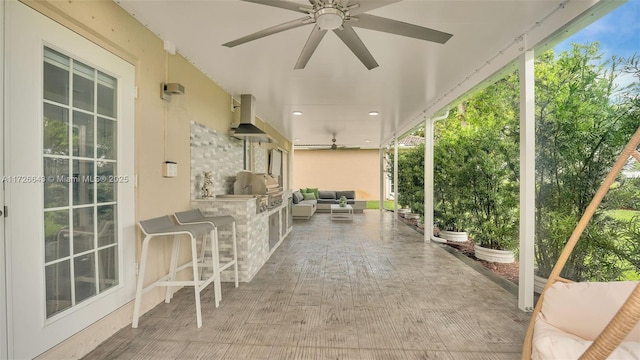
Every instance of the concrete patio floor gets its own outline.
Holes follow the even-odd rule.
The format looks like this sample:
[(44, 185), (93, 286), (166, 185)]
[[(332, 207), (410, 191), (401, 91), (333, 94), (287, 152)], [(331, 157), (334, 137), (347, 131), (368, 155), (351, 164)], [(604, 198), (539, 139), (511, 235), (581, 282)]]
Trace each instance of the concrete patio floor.
[(237, 288), (224, 282), (222, 301), (219, 308), (214, 307), (212, 284), (201, 295), (203, 306), (203, 326), (199, 330), (196, 325), (193, 291), (187, 288), (178, 292), (170, 304), (162, 303), (143, 316), (137, 329), (124, 328), (84, 358), (89, 359), (321, 359), (347, 359), (374, 360), (381, 359), (518, 359), (530, 314), (518, 310), (516, 297), (436, 244), (424, 244), (421, 235), (400, 221), (395, 221), (392, 213), (369, 210), (362, 214), (354, 214), (354, 222), (331, 222), (329, 214), (317, 213), (308, 221), (295, 221), (293, 230), (252, 281)]

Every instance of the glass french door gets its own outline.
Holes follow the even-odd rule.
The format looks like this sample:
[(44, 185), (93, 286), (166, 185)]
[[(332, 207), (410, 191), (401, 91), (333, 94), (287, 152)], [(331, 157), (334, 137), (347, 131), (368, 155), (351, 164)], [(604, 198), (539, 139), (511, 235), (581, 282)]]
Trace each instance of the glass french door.
[(6, 218), (7, 267), (8, 358), (33, 358), (132, 300), (135, 292), (135, 238), (133, 178), (133, 134), (134, 66), (16, 1), (6, 3), (5, 40), (5, 72), (6, 109), (4, 142), (5, 193), (10, 216)]
[(117, 186), (118, 180), (128, 180), (117, 175), (117, 79), (62, 53), (45, 46), (43, 53), (43, 177), (44, 209), (43, 213), (45, 256), (46, 316), (51, 318), (119, 284), (118, 269), (117, 213), (118, 203)]

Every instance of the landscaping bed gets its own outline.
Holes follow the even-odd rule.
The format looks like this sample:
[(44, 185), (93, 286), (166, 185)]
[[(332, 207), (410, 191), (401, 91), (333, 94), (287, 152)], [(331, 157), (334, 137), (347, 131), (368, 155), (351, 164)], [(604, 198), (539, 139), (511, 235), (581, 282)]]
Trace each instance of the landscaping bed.
[[(452, 242), (448, 241), (444, 244), (456, 250), (460, 253), (475, 261), (475, 262), (496, 274), (515, 284), (518, 284), (519, 276), (519, 264), (517, 261), (509, 264), (488, 262), (483, 260), (480, 260), (475, 257), (474, 246), (472, 241), (462, 242)], [(406, 224), (415, 228), (419, 233), (424, 233), (424, 229), (418, 225), (418, 220), (411, 220), (400, 217), (401, 220)]]

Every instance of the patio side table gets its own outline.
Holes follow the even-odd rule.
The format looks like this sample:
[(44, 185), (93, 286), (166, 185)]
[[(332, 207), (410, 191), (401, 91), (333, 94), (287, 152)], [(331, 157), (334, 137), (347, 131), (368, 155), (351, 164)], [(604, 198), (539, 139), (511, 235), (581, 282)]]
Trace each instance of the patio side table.
[(353, 221), (353, 208), (350, 204), (343, 207), (337, 204), (332, 204), (330, 211), (331, 211), (330, 216), (331, 220), (340, 221)]

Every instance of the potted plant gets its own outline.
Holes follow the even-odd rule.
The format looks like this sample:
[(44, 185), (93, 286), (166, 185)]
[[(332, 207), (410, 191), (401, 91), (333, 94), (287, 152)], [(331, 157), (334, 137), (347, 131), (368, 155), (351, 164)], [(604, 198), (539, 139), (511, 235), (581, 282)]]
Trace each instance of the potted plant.
[(515, 257), (513, 250), (517, 247), (518, 233), (517, 210), (510, 212), (496, 216), (493, 220), (486, 221), (475, 225), (471, 232), (474, 242), (474, 246), (475, 256), (479, 259), (491, 262), (508, 263), (514, 263)]
[(460, 242), (464, 242), (468, 241), (468, 236), (466, 229), (468, 222), (468, 206), (467, 201), (468, 197), (466, 183), (463, 182), (459, 173), (460, 168), (442, 167), (437, 174), (434, 174), (436, 191), (434, 193), (434, 215), (435, 221), (440, 231), (439, 237), (449, 241)]
[(464, 225), (466, 222), (466, 214), (462, 212), (451, 211), (452, 209), (448, 211), (441, 209), (444, 207), (448, 207), (444, 204), (440, 204), (440, 206), (435, 209), (435, 215), (436, 221), (439, 231), (439, 237), (446, 240), (456, 242), (464, 242), (468, 241), (468, 235), (465, 229)]
[(519, 218), (518, 201), (519, 200), (516, 167), (510, 165), (510, 159), (496, 148), (496, 140), (482, 133), (474, 133), (473, 150), (475, 155), (468, 160), (466, 168), (466, 176), (469, 190), (470, 234), (475, 243), (475, 256), (480, 259), (492, 262), (510, 263), (515, 261), (513, 251), (518, 245)]
[(347, 203), (347, 198), (345, 196), (341, 196), (339, 202), (339, 206), (342, 207), (346, 207)]

